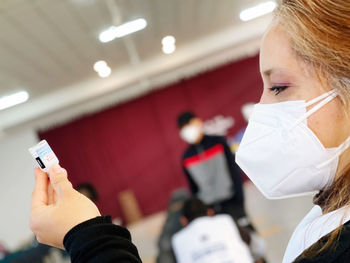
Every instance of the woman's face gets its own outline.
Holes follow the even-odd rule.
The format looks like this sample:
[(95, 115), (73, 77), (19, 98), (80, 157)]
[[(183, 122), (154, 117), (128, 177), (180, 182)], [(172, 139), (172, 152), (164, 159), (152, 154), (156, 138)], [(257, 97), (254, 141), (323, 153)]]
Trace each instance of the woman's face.
[[(316, 75), (311, 66), (306, 64), (303, 60), (295, 55), (292, 50), (289, 35), (277, 24), (273, 24), (264, 35), (260, 52), (260, 69), (264, 85), (260, 103), (266, 104), (292, 100), (304, 100), (308, 101), (332, 89), (328, 85), (322, 84), (320, 78)], [(307, 121), (309, 127), (317, 136), (326, 148), (335, 147), (341, 144), (350, 134), (350, 123), (349, 119), (344, 112), (344, 108), (341, 99), (337, 97), (309, 117)], [(350, 162), (350, 155), (347, 150), (343, 155), (339, 164), (339, 168), (342, 168), (344, 164)]]

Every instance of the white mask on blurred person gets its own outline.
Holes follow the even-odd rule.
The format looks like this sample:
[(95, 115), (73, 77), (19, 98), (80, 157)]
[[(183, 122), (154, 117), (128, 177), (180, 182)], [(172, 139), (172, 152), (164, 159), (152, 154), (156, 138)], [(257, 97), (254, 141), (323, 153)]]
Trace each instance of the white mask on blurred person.
[[(291, 101), (269, 104), (257, 104), (255, 106), (239, 148), (236, 154), (236, 162), (265, 196), (270, 199), (276, 199), (308, 194), (322, 189), (328, 186), (333, 182), (337, 168), (339, 155), (349, 147), (350, 137), (345, 140), (340, 146), (333, 148), (325, 148), (318, 138), (307, 125), (307, 118), (337, 96), (336, 90), (332, 90), (308, 102), (301, 100), (295, 101)], [(316, 104), (311, 110), (307, 111), (307, 107)]]
[(190, 144), (193, 144), (197, 142), (199, 138), (202, 133), (202, 131), (200, 127), (196, 125), (187, 125), (181, 129), (180, 133), (180, 137), (185, 141)]

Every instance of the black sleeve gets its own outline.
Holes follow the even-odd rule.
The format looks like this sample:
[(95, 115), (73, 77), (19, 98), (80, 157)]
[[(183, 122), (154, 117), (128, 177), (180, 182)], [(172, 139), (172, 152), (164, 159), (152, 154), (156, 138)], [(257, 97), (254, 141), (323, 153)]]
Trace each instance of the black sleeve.
[[(308, 248), (299, 256), (292, 263), (321, 263), (325, 262), (330, 263), (338, 263), (349, 262), (350, 256), (350, 221), (349, 221), (343, 225), (338, 235), (334, 241), (333, 239), (332, 245), (326, 249), (324, 249), (327, 242), (328, 242), (335, 230), (332, 232), (324, 236)], [(311, 258), (310, 255), (314, 255)]]
[(99, 263), (103, 262), (106, 263), (110, 262), (127, 263), (140, 263), (142, 262), (138, 254), (137, 248), (132, 243), (130, 234), (128, 230), (122, 227), (112, 224), (110, 216), (106, 216), (102, 217), (98, 217), (84, 222), (76, 226), (67, 233), (63, 242), (65, 247), (71, 258), (71, 263)]
[(243, 189), (242, 174), (241, 170), (236, 163), (234, 155), (231, 150), (225, 138), (223, 137), (219, 137), (220, 143), (223, 145), (227, 162), (230, 174), (233, 182), (234, 192), (235, 194), (234, 199), (238, 202), (244, 203), (243, 202), (243, 198), (244, 200), (243, 193)]
[(192, 178), (187, 169), (183, 166), (183, 170), (188, 182), (190, 190), (193, 195), (195, 195), (198, 191), (199, 190), (197, 185)]

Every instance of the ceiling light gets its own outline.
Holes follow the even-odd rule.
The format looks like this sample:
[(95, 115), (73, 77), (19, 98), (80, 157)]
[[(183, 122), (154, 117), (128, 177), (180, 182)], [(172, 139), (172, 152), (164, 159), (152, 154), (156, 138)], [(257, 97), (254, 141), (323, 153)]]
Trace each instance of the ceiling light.
[(102, 60), (98, 61), (94, 64), (94, 65), (93, 67), (96, 72), (98, 72), (104, 68), (108, 66), (106, 62)]
[(112, 26), (107, 29), (101, 33), (100, 32), (99, 39), (102, 43), (105, 43), (114, 40), (115, 38), (119, 38), (135, 32), (143, 29), (147, 26), (147, 22), (145, 19), (141, 18), (123, 24), (119, 26)]
[(174, 52), (176, 48), (175, 44), (175, 40), (176, 41), (174, 37), (170, 35), (169, 35), (165, 37), (164, 37), (161, 42), (162, 44), (162, 49), (163, 53), (168, 54), (170, 54)]
[(106, 61), (102, 60), (100, 60), (95, 63), (93, 67), (96, 72), (97, 72), (100, 77), (105, 78), (111, 75), (111, 69), (108, 65)]
[(169, 35), (169, 36), (164, 37), (162, 40), (162, 44), (163, 46), (168, 45), (174, 45), (175, 43), (175, 39), (174, 37)]
[(29, 96), (28, 92), (24, 91), (22, 91), (6, 96), (0, 97), (0, 110), (2, 110), (16, 105), (24, 102), (28, 100)]
[(277, 5), (276, 2), (272, 1), (267, 1), (269, 2), (262, 3), (250, 8), (241, 11), (239, 16), (242, 21), (248, 21), (253, 19), (264, 15), (270, 13), (275, 9)]
[(107, 66), (98, 71), (98, 75), (102, 78), (106, 78), (106, 77), (110, 76), (111, 72), (111, 68)]
[(163, 53), (168, 54), (170, 54), (174, 52), (176, 48), (177, 47), (173, 44), (174, 45), (163, 45), (163, 48), (162, 49)]

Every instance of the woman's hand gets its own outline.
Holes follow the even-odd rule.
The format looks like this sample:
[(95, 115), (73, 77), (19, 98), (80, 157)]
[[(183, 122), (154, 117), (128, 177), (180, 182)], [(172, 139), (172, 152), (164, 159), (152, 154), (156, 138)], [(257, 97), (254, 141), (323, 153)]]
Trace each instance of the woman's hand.
[(72, 185), (67, 178), (67, 171), (58, 165), (56, 165), (51, 168), (49, 176), (38, 168), (35, 169), (35, 174), (36, 182), (32, 196), (30, 226), (31, 229), (37, 237), (38, 242), (63, 249), (63, 240), (68, 231), (78, 224), (95, 217), (100, 216), (100, 213), (95, 204), (86, 197), (73, 189)]

